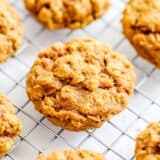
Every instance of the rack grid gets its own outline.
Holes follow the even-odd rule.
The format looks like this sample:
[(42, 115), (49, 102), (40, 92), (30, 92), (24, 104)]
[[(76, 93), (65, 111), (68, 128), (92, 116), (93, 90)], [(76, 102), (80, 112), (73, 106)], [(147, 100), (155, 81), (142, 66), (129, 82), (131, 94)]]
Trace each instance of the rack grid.
[[(29, 159), (34, 160), (38, 155), (38, 154), (47, 152), (54, 150), (59, 150), (79, 148), (84, 148), (98, 151), (105, 154), (108, 160), (134, 160), (135, 137), (141, 130), (145, 128), (148, 123), (154, 121), (160, 121), (160, 71), (137, 55), (135, 51), (123, 35), (120, 23), (120, 19), (127, 0), (111, 0), (111, 6), (108, 12), (101, 18), (83, 29), (72, 31), (66, 29), (53, 31), (49, 31), (36, 22), (25, 9), (23, 4), (23, 0), (8, 0), (21, 14), (25, 28), (25, 38), (23, 43), (17, 54), (12, 58), (11, 58), (5, 63), (0, 65), (0, 90), (7, 94), (15, 105), (17, 116), (22, 120), (23, 126), (23, 131), (17, 140), (13, 150), (4, 157), (3, 160), (27, 160)], [(41, 115), (35, 110), (31, 102), (28, 100), (25, 89), (25, 77), (37, 56), (39, 50), (47, 46), (56, 41), (66, 41), (75, 37), (82, 37), (85, 36), (89, 36), (97, 39), (111, 46), (115, 50), (125, 54), (132, 61), (135, 66), (135, 70), (137, 74), (137, 82), (134, 94), (131, 99), (127, 109), (107, 122), (100, 129), (85, 131), (87, 132), (71, 132), (52, 125)]]

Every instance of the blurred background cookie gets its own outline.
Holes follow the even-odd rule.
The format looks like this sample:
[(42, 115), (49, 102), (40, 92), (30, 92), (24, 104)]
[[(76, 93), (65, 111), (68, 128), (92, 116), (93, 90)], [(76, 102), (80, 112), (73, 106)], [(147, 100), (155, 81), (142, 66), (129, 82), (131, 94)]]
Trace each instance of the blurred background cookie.
[(156, 122), (158, 123), (153, 123), (149, 124), (147, 128), (138, 135), (136, 141), (136, 159), (139, 160), (159, 160), (160, 158), (160, 122)]
[(123, 31), (125, 35), (131, 43), (135, 48), (140, 56), (144, 57), (147, 60), (158, 67), (160, 67), (160, 17), (160, 1), (158, 0), (130, 0), (127, 5), (125, 10), (123, 14), (122, 22), (123, 26)]
[(92, 1), (88, 0), (83, 0), (79, 1), (75, 0), (53, 0), (55, 1), (47, 0), (24, 0), (25, 5), (28, 10), (43, 24), (47, 27), (52, 30), (59, 28), (68, 28), (72, 29), (81, 28), (85, 26), (103, 15), (108, 8), (109, 6), (109, 0), (96, 0)]
[(53, 124), (60, 126), (63, 128), (76, 131), (90, 129), (100, 127), (104, 122), (123, 110), (124, 110), (128, 103), (129, 96), (133, 93), (135, 82), (135, 73), (132, 65), (125, 56), (119, 54), (111, 50), (104, 44), (89, 38), (85, 38), (83, 39), (74, 39), (64, 44), (60, 43), (56, 43), (44, 50), (40, 52), (39, 56), (30, 71), (27, 77), (27, 92), (30, 99), (34, 104), (36, 109), (46, 116)]
[(0, 0), (0, 63), (3, 62), (10, 57), (15, 54), (16, 50), (19, 48), (22, 41), (23, 35), (23, 27), (19, 16), (16, 10), (9, 4), (4, 0)]
[(6, 153), (10, 151), (13, 146), (15, 137), (17, 137), (20, 133), (22, 128), (21, 126), (21, 122), (17, 119), (15, 115), (15, 111), (13, 106), (10, 101), (6, 96), (1, 93), (0, 94), (0, 158), (2, 158)]
[(39, 156), (36, 160), (106, 160), (106, 159), (102, 154), (91, 151), (85, 150), (68, 150), (64, 151), (59, 151), (53, 152), (47, 155), (43, 155)]

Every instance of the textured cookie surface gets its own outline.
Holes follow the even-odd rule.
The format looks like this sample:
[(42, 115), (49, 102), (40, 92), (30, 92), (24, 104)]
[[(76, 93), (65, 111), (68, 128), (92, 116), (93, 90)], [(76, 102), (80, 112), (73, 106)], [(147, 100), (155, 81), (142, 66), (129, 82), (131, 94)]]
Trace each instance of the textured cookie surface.
[(103, 15), (106, 10), (108, 9), (109, 5), (109, 0), (59, 0), (53, 0), (55, 1), (49, 0), (24, 0), (27, 9), (42, 23), (50, 29), (64, 28), (68, 28), (73, 29), (80, 28), (85, 26), (94, 20), (98, 18)]
[(67, 151), (62, 151), (52, 152), (51, 154), (47, 155), (42, 155), (35, 160), (106, 160), (103, 155), (100, 154), (95, 152), (84, 150), (69, 150)]
[(0, 158), (1, 158), (9, 151), (10, 151), (14, 143), (14, 138), (20, 134), (21, 129), (21, 125), (20, 121), (16, 118), (15, 113), (14, 107), (13, 106), (7, 97), (0, 93)]
[(75, 39), (65, 44), (59, 43), (54, 44), (46, 50), (40, 52), (39, 56), (27, 77), (27, 91), (30, 99), (34, 102), (35, 108), (43, 114), (54, 124), (70, 130), (85, 130), (91, 128), (96, 128), (101, 126), (103, 122), (109, 119), (114, 115), (122, 111), (126, 106), (130, 95), (133, 91), (135, 80), (135, 73), (132, 64), (123, 56), (110, 50), (108, 47), (101, 43), (89, 38), (83, 39)]
[(160, 17), (160, 0), (130, 0), (124, 12), (123, 18), (122, 19), (123, 29), (124, 33), (129, 40), (133, 45), (137, 51), (139, 55), (140, 55), (150, 62), (157, 66), (158, 67), (160, 67)]
[(15, 9), (11, 6), (4, 0), (0, 0), (0, 63), (5, 61), (8, 58), (15, 54), (15, 52), (19, 47), (23, 37), (23, 28), (18, 14)]
[(136, 156), (137, 160), (160, 160), (160, 124), (159, 122), (157, 123), (152, 123), (143, 131), (139, 134), (136, 140), (137, 144), (136, 145)]

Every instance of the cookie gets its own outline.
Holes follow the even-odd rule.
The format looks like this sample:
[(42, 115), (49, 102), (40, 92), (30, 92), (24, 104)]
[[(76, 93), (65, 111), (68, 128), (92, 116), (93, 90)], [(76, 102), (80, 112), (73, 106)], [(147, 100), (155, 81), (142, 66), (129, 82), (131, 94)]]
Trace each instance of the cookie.
[(136, 152), (135, 150), (137, 160), (160, 160), (160, 122), (156, 122), (158, 123), (153, 123), (149, 124), (147, 128), (139, 134), (136, 140)]
[(156, 66), (160, 68), (160, 17), (160, 0), (130, 0), (127, 5), (125, 10), (123, 14), (122, 23), (123, 27), (123, 31), (125, 35), (131, 43), (135, 48), (140, 56), (141, 56)]
[(73, 1), (74, 0), (53, 0), (55, 1), (47, 0), (24, 0), (25, 5), (26, 7), (39, 21), (40, 22), (47, 27), (52, 30), (60, 28), (67, 28), (74, 29), (81, 28), (85, 26), (103, 15), (108, 8), (109, 6), (109, 0), (80, 0), (82, 1), (77, 0)]
[(106, 159), (102, 154), (91, 151), (85, 150), (68, 150), (64, 151), (57, 151), (53, 152), (48, 155), (42, 155), (35, 160), (61, 160), (59, 159), (63, 160), (61, 159), (66, 160), (106, 160)]
[(17, 49), (19, 48), (22, 41), (23, 35), (23, 27), (21, 21), (17, 12), (13, 7), (4, 0), (0, 0), (0, 63), (4, 62), (5, 61), (10, 57), (14, 55)]
[(135, 81), (135, 74), (133, 66), (127, 59), (127, 58), (111, 50), (104, 44), (93, 39), (87, 38), (76, 38), (64, 44), (62, 43), (56, 43), (45, 50), (41, 51), (36, 61), (32, 67), (27, 77), (27, 92), (30, 99), (34, 104), (36, 109), (49, 119), (54, 124), (66, 129), (77, 131), (100, 127), (104, 122), (123, 110), (127, 106), (128, 100), (134, 89)]
[(15, 115), (15, 111), (13, 106), (10, 101), (6, 96), (1, 93), (0, 94), (0, 158), (2, 158), (6, 153), (10, 151), (13, 146), (14, 142), (14, 140), (20, 133), (22, 128), (21, 123), (16, 117)]

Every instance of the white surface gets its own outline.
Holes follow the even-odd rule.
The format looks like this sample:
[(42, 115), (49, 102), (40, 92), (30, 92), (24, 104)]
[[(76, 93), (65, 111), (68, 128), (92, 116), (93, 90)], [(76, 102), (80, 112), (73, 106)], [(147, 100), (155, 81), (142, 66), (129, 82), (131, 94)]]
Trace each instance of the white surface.
[[(121, 32), (122, 28), (120, 24), (120, 19), (123, 8), (125, 5), (125, 0), (111, 0), (112, 6), (108, 12), (100, 19), (82, 30), (72, 31), (72, 32), (66, 29), (63, 30), (49, 31), (36, 22), (24, 8), (22, 0), (9, 0), (17, 9), (20, 13), (23, 19), (25, 28), (26, 29), (24, 42), (18, 53), (14, 58), (10, 58), (6, 63), (0, 65), (0, 90), (4, 91), (11, 99), (18, 110), (17, 111), (18, 117), (22, 120), (23, 126), (23, 131), (19, 139), (17, 140), (14, 149), (2, 160), (34, 160), (37, 155), (41, 152), (47, 152), (52, 150), (56, 150), (81, 147), (95, 150), (104, 153), (109, 160), (130, 160), (134, 159), (134, 151), (135, 143), (134, 139), (139, 132), (151, 121), (160, 120), (160, 71), (153, 66), (136, 55), (134, 50), (127, 40), (126, 40)], [(58, 127), (52, 125), (41, 115), (34, 110), (32, 103), (28, 101), (25, 89), (25, 79), (26, 75), (37, 55), (39, 49), (47, 46), (56, 41), (65, 41), (78, 36), (82, 37), (85, 36), (90, 36), (109, 44), (111, 47), (120, 52), (127, 55), (130, 60), (135, 64), (135, 68), (137, 75), (137, 84), (135, 92), (130, 101), (128, 108), (123, 112), (112, 119), (99, 129), (86, 132), (81, 132), (77, 133), (66, 131)]]

